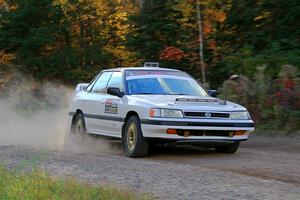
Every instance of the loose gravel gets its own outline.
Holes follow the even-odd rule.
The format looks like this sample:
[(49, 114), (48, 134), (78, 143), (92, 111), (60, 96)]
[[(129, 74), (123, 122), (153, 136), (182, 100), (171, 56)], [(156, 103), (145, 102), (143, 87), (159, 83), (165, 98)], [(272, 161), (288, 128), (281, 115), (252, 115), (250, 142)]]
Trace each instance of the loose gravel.
[[(44, 149), (35, 149), (30, 147), (6, 145), (7, 146), (0, 146), (0, 160), (7, 168), (12, 169), (30, 170), (31, 167), (35, 165), (39, 168), (48, 172), (53, 176), (74, 177), (78, 180), (92, 184), (106, 184), (128, 189), (132, 190), (138, 194), (150, 194), (153, 198), (164, 199), (212, 199), (216, 200), (220, 199), (253, 199), (300, 200), (300, 185), (297, 181), (299, 176), (300, 157), (297, 145), (300, 144), (293, 139), (289, 139), (293, 145), (288, 150), (280, 151), (280, 145), (276, 142), (277, 148), (269, 144), (270, 139), (266, 138), (254, 139), (249, 143), (242, 146), (237, 154), (229, 155), (218, 154), (210, 151), (187, 147), (171, 148), (157, 148), (150, 157), (142, 159), (132, 159), (124, 157), (120, 151), (101, 154), (83, 152), (83, 153), (62, 152)], [(282, 179), (286, 175), (295, 176), (298, 178), (292, 179), (293, 178)], [(247, 170), (254, 172), (256, 168), (257, 173), (247, 173)], [(276, 178), (276, 171), (279, 171), (280, 176)], [(278, 142), (289, 146), (281, 140), (280, 140)], [(266, 174), (264, 177), (264, 170), (266, 170)], [(255, 144), (255, 140), (260, 141)], [(270, 172), (268, 176), (268, 169)]]

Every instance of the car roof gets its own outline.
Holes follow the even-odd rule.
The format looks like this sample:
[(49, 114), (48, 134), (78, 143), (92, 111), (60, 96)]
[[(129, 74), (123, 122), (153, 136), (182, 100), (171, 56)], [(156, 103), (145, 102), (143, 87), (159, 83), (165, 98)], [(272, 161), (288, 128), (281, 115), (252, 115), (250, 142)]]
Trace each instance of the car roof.
[(153, 67), (126, 67), (122, 68), (115, 68), (102, 70), (101, 72), (110, 71), (118, 71), (133, 70), (150, 70), (151, 72), (151, 70), (155, 71), (153, 70), (158, 71), (169, 71), (180, 72), (180, 70), (167, 68)]

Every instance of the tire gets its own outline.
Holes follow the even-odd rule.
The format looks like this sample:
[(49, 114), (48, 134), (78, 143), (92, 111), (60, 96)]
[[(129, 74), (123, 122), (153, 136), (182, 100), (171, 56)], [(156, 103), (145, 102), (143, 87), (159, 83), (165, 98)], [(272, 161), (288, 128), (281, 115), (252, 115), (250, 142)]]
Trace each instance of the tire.
[(216, 151), (220, 153), (223, 153), (232, 154), (236, 152), (238, 150), (240, 142), (236, 142), (234, 143), (229, 145), (217, 146), (215, 148)]
[(84, 116), (82, 113), (78, 113), (75, 117), (75, 119), (72, 125), (71, 129), (71, 133), (76, 135), (82, 137), (86, 136), (87, 132), (86, 131), (86, 127), (85, 123)]
[[(70, 152), (77, 151), (78, 149), (78, 147), (82, 147), (82, 145), (84, 145), (88, 135), (86, 131), (86, 127), (84, 117), (85, 116), (81, 113), (76, 113), (73, 118), (72, 122), (71, 127), (66, 130), (66, 131), (63, 143), (63, 150), (66, 152)], [(78, 127), (78, 123), (81, 123), (82, 127), (82, 131), (78, 132), (79, 129), (76, 130)]]
[(127, 157), (136, 158), (141, 157), (145, 157), (148, 155), (149, 147), (149, 143), (143, 136), (141, 128), (141, 124), (138, 116), (131, 116), (126, 122), (124, 132), (122, 135), (122, 143), (125, 153)]

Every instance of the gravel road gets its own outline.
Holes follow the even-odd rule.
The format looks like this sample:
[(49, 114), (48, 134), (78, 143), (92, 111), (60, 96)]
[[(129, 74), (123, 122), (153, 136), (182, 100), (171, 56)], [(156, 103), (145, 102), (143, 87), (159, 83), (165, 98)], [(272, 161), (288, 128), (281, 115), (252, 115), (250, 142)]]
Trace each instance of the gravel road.
[[(132, 159), (124, 157), (118, 143), (113, 145), (105, 144), (105, 148), (111, 148), (113, 151), (96, 152), (78, 151), (62, 152), (62, 151), (11, 145), (0, 145), (0, 162), (9, 168), (29, 169), (34, 163), (54, 176), (71, 176), (88, 183), (95, 184), (108, 184), (130, 189), (138, 194), (145, 193), (159, 199), (260, 199), (272, 199), (296, 200), (300, 199), (300, 138), (279, 138), (256, 136), (243, 143), (237, 153), (233, 155), (218, 154), (213, 151), (194, 147), (185, 147), (169, 148), (157, 147), (148, 158), (140, 159)], [(98, 145), (104, 145), (102, 140)]]

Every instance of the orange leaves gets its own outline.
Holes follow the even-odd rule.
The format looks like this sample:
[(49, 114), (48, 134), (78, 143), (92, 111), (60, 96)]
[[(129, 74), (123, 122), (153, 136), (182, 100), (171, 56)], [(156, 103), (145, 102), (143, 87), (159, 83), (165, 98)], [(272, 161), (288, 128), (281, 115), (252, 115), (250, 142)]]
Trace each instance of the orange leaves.
[(222, 12), (215, 12), (215, 17), (216, 21), (220, 22), (221, 23), (225, 21), (226, 19), (226, 14)]
[(226, 19), (226, 14), (223, 12), (210, 9), (204, 9), (203, 12), (204, 18), (205, 18), (203, 27), (204, 31), (205, 34), (209, 34), (213, 32), (214, 30), (214, 26), (213, 26), (216, 22), (221, 23), (225, 21)]
[(213, 28), (211, 24), (208, 20), (205, 20), (203, 27), (204, 33), (207, 34), (212, 33), (213, 32)]
[(208, 48), (212, 50), (216, 50), (217, 48), (217, 44), (215, 40), (213, 39), (209, 39), (211, 40), (208, 40), (207, 44), (208, 42)]
[(160, 59), (164, 60), (175, 61), (177, 62), (186, 57), (185, 53), (181, 50), (173, 46), (168, 46), (170, 47), (166, 47), (160, 54)]
[(221, 23), (225, 21), (226, 19), (226, 14), (224, 12), (210, 9), (205, 9), (204, 12), (204, 16), (205, 14), (206, 18), (208, 18), (213, 21), (221, 22)]

